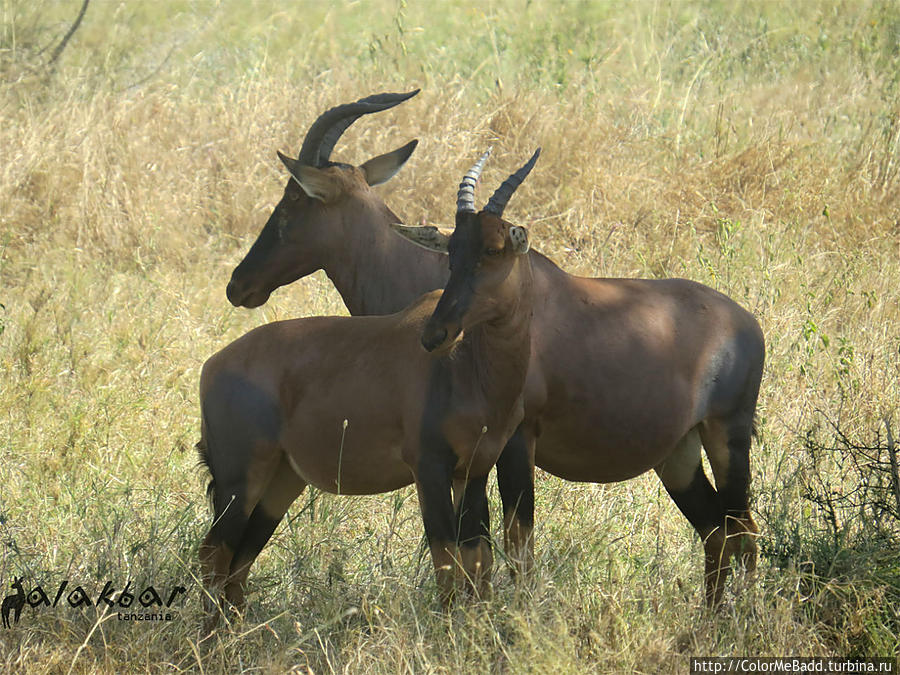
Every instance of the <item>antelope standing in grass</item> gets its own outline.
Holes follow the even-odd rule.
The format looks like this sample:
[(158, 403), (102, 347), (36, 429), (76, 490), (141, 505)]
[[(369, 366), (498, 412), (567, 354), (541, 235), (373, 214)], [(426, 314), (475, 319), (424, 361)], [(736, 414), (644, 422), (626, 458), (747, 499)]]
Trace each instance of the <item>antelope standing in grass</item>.
[[(503, 508), (507, 551), (528, 566), (532, 548), (534, 463), (550, 473), (572, 481), (621, 482), (654, 468), (670, 496), (697, 532), (704, 544), (706, 600), (713, 605), (721, 599), (732, 556), (739, 554), (749, 571), (755, 568), (757, 530), (748, 508), (749, 456), (754, 415), (764, 360), (764, 340), (756, 319), (729, 298), (701, 284), (683, 280), (591, 279), (570, 275), (535, 250), (530, 251), (536, 295), (525, 419), (497, 462), (498, 483)], [(333, 282), (351, 314), (382, 314), (396, 311), (425, 291), (445, 285), (448, 274), (443, 257), (392, 235), (394, 216), (369, 187), (368, 170), (327, 161), (339, 134), (367, 107), (371, 98), (329, 110), (312, 125), (297, 161), (281, 156), (291, 175), (282, 198), (247, 255), (234, 271), (226, 293), (235, 306), (253, 307), (263, 303), (277, 287), (322, 268)], [(447, 235), (428, 227), (417, 236), (426, 246), (446, 247)], [(701, 442), (717, 482), (714, 489), (701, 466)], [(400, 158), (396, 151), (379, 162), (396, 170)]]
[[(209, 489), (214, 509), (213, 524), (200, 549), (204, 582), (239, 609), (245, 600), (243, 586), (250, 567), (291, 504), (307, 484), (338, 494), (372, 494), (391, 491), (415, 482), (442, 599), (448, 600), (462, 583), (483, 590), (491, 563), (485, 479), (524, 415), (523, 394), (531, 346), (532, 276), (526, 231), (501, 219), (506, 202), (534, 165), (538, 152), (499, 187), (484, 211), (475, 214), (473, 188), (488, 153), (468, 172), (459, 189), (455, 231), (448, 250), (452, 272), (445, 291), (431, 291), (397, 314), (373, 317), (318, 317), (276, 322), (256, 328), (211, 357), (203, 367), (200, 384), (202, 431), (198, 447), (212, 477)], [(211, 624), (219, 611), (211, 606)]]

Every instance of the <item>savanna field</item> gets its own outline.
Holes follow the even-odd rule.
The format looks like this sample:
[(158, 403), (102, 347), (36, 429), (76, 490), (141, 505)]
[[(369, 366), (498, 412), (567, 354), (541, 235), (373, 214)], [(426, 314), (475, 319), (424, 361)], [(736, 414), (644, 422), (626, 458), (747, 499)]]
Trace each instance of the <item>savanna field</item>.
[[(83, 5), (79, 0), (0, 1), (0, 598), (20, 576), (27, 592), (39, 583), (52, 601), (63, 580), (92, 596), (91, 606), (24, 607), (19, 623), (0, 630), (0, 672), (202, 672), (687, 673), (691, 656), (897, 656), (900, 652), (900, 490), (894, 458), (900, 424), (900, 7), (896, 2), (566, 2), (499, 0), (480, 6), (457, 2), (90, 2), (72, 38), (62, 43)], [(357, 164), (418, 137), (419, 146), (400, 174), (375, 190), (404, 221), (452, 225), (458, 180), (486, 146), (494, 146), (477, 202), (541, 145), (541, 160), (504, 215), (530, 229), (532, 244), (571, 273), (592, 276), (695, 279), (725, 293), (753, 313), (765, 332), (767, 351), (751, 459), (753, 515), (760, 528), (758, 573), (731, 581), (720, 612), (703, 609), (702, 544), (653, 473), (616, 485), (577, 484), (536, 472), (536, 573), (524, 587), (512, 583), (503, 560), (496, 481), (489, 481), (497, 554), (493, 599), (441, 612), (414, 488), (372, 497), (337, 497), (307, 488), (251, 571), (245, 620), (203, 641), (197, 551), (210, 519), (205, 472), (193, 447), (199, 436), (198, 378), (204, 359), (255, 326), (278, 319), (347, 312), (323, 272), (279, 290), (258, 310), (235, 309), (225, 298), (226, 283), (281, 196), (287, 175), (274, 152), (296, 155), (308, 127), (323, 110), (376, 92), (421, 89), (421, 94), (396, 108), (358, 120), (338, 143), (331, 159)], [(126, 622), (96, 599), (106, 582), (138, 593), (151, 584), (165, 600), (181, 584), (170, 621)]]

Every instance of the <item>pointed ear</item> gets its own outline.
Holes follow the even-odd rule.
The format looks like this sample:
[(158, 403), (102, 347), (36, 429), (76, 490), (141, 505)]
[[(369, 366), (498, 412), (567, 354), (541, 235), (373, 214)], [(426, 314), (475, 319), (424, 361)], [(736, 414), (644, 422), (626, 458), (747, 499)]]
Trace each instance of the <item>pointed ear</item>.
[(279, 158), (289, 171), (292, 177), (308, 196), (326, 203), (334, 201), (340, 194), (340, 186), (334, 178), (321, 169), (302, 164), (297, 160), (291, 158), (278, 151), (277, 153)]
[(408, 226), (397, 223), (390, 226), (393, 230), (410, 241), (426, 249), (446, 254), (448, 251), (449, 242), (452, 230), (430, 226)]
[(418, 140), (414, 140), (409, 143), (391, 152), (370, 159), (360, 166), (366, 178), (367, 183), (371, 186), (379, 185), (387, 181), (396, 174), (409, 158), (418, 144)]
[(524, 227), (512, 225), (509, 229), (509, 235), (513, 250), (517, 255), (521, 255), (527, 253), (530, 247), (527, 231)]

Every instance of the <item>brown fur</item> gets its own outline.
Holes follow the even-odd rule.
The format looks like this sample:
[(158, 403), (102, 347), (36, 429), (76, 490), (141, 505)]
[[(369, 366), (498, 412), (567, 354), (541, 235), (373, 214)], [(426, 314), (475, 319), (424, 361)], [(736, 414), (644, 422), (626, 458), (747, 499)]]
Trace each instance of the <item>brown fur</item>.
[[(452, 523), (451, 481), (461, 490), (468, 481), (487, 474), (525, 413), (522, 397), (529, 358), (532, 280), (530, 259), (510, 253), (480, 263), (474, 278), (467, 278), (479, 291), (463, 319), (464, 336), (453, 336), (432, 355), (419, 342), (424, 330), (435, 323), (434, 313), (443, 292), (430, 292), (396, 315), (371, 317), (319, 317), (276, 322), (255, 329), (211, 357), (203, 367), (200, 384), (203, 438), (199, 444), (214, 481), (215, 522), (200, 551), (205, 579), (214, 594), (223, 586), (227, 600), (239, 607), (243, 604), (243, 584), (253, 556), (235, 557), (256, 534), (246, 524), (253, 516), (277, 521), (306, 484), (339, 494), (375, 494), (417, 483), (428, 530), (429, 511), (444, 509)], [(448, 600), (463, 578), (483, 593), (492, 558), (484, 542), (466, 548), (445, 533), (430, 539), (441, 596)], [(420, 472), (441, 459), (440, 450), (428, 446), (433, 437), (452, 451), (452, 467), (442, 494), (429, 494), (430, 485), (420, 482)], [(283, 481), (286, 466), (298, 476), (292, 492), (281, 487), (278, 509), (267, 507), (267, 493)], [(508, 224), (488, 216), (484, 221), (502, 244)], [(273, 418), (263, 426), (259, 411), (274, 410)], [(238, 431), (252, 429), (260, 428), (241, 444)], [(228, 494), (236, 495), (229, 507)]]
[[(656, 468), (670, 494), (704, 540), (708, 529), (725, 529), (726, 514), (734, 513), (749, 524), (749, 446), (765, 351), (761, 329), (752, 316), (727, 297), (703, 285), (685, 280), (588, 279), (569, 275), (540, 253), (531, 251), (535, 290), (532, 354), (526, 390), (526, 413), (523, 437), (527, 452), (541, 468), (572, 481), (617, 482)], [(285, 271), (281, 279), (265, 270), (249, 275), (238, 266), (234, 273), (245, 286), (261, 289), (256, 297), (322, 267), (334, 283), (352, 315), (394, 312), (422, 291), (444, 285), (448, 273), (439, 255), (411, 246), (389, 230), (396, 218), (352, 169), (341, 167), (343, 193), (326, 214), (320, 205), (281, 203), (275, 211), (298, 227), (288, 227), (284, 245), (255, 251), (260, 259), (279, 260)], [(729, 457), (730, 470), (715, 473), (715, 490), (704, 475), (688, 486), (667, 482), (675, 452), (685, 436), (711, 422), (725, 428), (724, 445), (705, 444), (707, 452)], [(507, 514), (507, 531), (526, 532), (530, 549), (530, 522), (519, 523), (519, 512)], [(676, 473), (687, 476), (700, 467), (699, 455), (689, 457), (691, 463)], [(721, 597), (725, 573), (719, 574), (713, 597)], [(742, 538), (742, 549), (755, 550), (752, 534)], [(721, 566), (728, 573), (727, 555)]]

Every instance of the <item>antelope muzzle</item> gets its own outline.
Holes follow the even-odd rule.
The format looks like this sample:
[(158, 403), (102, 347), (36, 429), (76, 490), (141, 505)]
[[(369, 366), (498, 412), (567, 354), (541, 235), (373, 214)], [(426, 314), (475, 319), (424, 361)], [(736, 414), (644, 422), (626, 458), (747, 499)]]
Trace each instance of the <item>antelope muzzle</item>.
[(456, 339), (462, 331), (462, 327), (460, 322), (455, 320), (446, 320), (438, 318), (440, 303), (433, 316), (429, 319), (424, 328), (421, 338), (421, 343), (427, 352), (433, 352), (438, 350)]
[(263, 305), (268, 300), (270, 293), (266, 291), (262, 291), (254, 288), (237, 274), (237, 268), (226, 288), (226, 295), (230, 303), (236, 307), (254, 308)]

